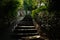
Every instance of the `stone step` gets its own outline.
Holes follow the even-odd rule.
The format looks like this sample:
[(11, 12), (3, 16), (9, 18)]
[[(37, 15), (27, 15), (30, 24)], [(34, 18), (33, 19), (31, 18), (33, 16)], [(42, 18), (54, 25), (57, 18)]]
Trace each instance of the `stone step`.
[(35, 29), (16, 29), (15, 28), (14, 33), (36, 33), (38, 31)]
[(19, 39), (23, 37), (33, 36), (36, 35), (40, 35), (37, 33), (17, 33), (19, 34), (14, 34), (13, 37)]
[[(31, 40), (45, 40), (45, 39), (39, 38), (36, 38), (32, 39), (28, 39)], [(20, 40), (25, 40), (25, 38), (20, 38), (22, 39), (17, 39)], [(46, 39), (46, 40), (47, 40), (48, 39)]]
[(34, 29), (36, 27), (34, 26), (19, 26), (14, 29)]
[(35, 27), (33, 26), (18, 26), (21, 27)]
[(34, 35), (34, 36), (22, 37), (23, 39), (27, 38), (32, 39), (40, 38), (40, 35)]
[(36, 33), (38, 31), (14, 31), (14, 33)]
[(32, 21), (32, 19), (31, 15), (26, 15), (23, 20), (24, 21), (29, 21), (27, 20)]
[(15, 35), (37, 35), (39, 33), (18, 33)]
[(22, 26), (34, 26), (33, 21), (22, 21), (17, 25)]
[(30, 30), (34, 31), (38, 29), (16, 29), (14, 30), (25, 31), (32, 31)]
[(13, 31), (37, 31), (37, 29), (16, 29)]
[[(21, 39), (25, 40), (24, 39), (27, 39), (28, 38), (29, 40), (46, 40), (41, 38), (41, 36), (40, 35), (35, 35), (35, 36), (22, 37)], [(19, 40), (20, 40), (20, 39)], [(47, 39), (46, 39), (47, 40)]]

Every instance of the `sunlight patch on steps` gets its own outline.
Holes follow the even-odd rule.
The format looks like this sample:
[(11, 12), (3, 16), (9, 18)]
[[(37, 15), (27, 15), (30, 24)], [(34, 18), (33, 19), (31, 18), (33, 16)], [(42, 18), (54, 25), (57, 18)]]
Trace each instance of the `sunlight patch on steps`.
[(34, 39), (35, 38), (40, 38), (40, 35), (35, 35), (35, 36), (23, 37), (22, 38)]

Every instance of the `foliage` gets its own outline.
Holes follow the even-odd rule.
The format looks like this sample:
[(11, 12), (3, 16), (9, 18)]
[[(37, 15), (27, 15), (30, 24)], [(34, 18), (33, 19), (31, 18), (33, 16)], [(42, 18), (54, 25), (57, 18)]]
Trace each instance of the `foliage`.
[(23, 1), (25, 0), (18, 0), (19, 4), (20, 4), (19, 7), (21, 10), (23, 7)]
[[(55, 20), (55, 16), (54, 12), (50, 12), (49, 14), (49, 5), (48, 7), (49, 3), (50, 2), (46, 2), (46, 0), (42, 0), (40, 4), (41, 4), (40, 7), (34, 10), (32, 10), (32, 14), (31, 15), (35, 20), (41, 27), (41, 30), (45, 33), (46, 33), (48, 37), (52, 37), (53, 36), (49, 34), (53, 34), (50, 32), (54, 31), (54, 30), (52, 25), (56, 22), (54, 22)], [(43, 2), (45, 5), (42, 5)]]
[(0, 8), (1, 6), (0, 10), (1, 10), (2, 17), (6, 18), (4, 17), (6, 17), (10, 20), (14, 20), (12, 19), (16, 18), (17, 14), (17, 12), (20, 6), (19, 7), (20, 3), (18, 0), (8, 0), (10, 1), (5, 0), (7, 1), (3, 0), (1, 2)]
[(38, 0), (25, 0), (24, 3), (25, 10), (30, 10), (31, 11), (36, 8), (38, 2), (36, 1)]
[(20, 10), (20, 2), (17, 0), (0, 0), (0, 27), (5, 29), (5, 28), (9, 26), (10, 22), (12, 22), (12, 21), (17, 19), (17, 12), (19, 8)]
[(31, 14), (34, 19), (35, 16), (33, 15), (37, 14), (42, 11), (47, 10), (47, 7), (46, 6), (42, 6), (37, 9), (32, 11), (32, 14)]
[[(52, 0), (48, 2), (44, 2), (44, 0), (40, 2), (43, 3), (41, 2), (46, 3), (45, 6), (41, 6), (43, 7), (39, 6), (42, 8), (37, 8), (37, 9), (32, 11), (32, 16), (38, 24), (40, 24), (42, 31), (47, 34), (48, 37), (53, 40), (56, 39), (55, 37), (57, 36), (57, 38), (59, 37), (60, 37), (60, 36), (58, 36), (56, 35), (59, 35), (59, 32), (56, 32), (59, 31), (60, 26), (59, 28), (60, 24), (59, 26), (60, 22), (59, 19), (60, 21), (60, 11), (59, 13), (60, 10), (58, 5), (57, 4), (59, 3), (55, 2), (58, 0), (54, 1), (52, 1)], [(46, 7), (46, 8), (45, 9), (45, 7)], [(39, 9), (40, 9), (40, 10), (39, 11)], [(57, 30), (57, 29), (58, 29), (59, 30)]]

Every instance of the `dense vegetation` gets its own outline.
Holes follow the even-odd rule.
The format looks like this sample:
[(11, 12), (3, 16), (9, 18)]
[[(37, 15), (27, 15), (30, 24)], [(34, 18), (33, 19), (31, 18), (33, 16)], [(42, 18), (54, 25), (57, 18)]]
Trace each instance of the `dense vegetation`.
[(18, 9), (20, 9), (22, 5), (22, 3), (18, 0), (0, 0), (0, 23), (1, 27), (5, 27), (2, 25), (8, 25), (9, 23), (17, 18), (17, 13)]
[[(27, 7), (32, 8), (30, 10), (31, 11), (31, 15), (33, 19), (35, 19), (36, 22), (41, 26), (42, 29), (41, 29), (44, 33), (46, 33), (47, 35), (50, 38), (50, 40), (55, 40), (55, 39), (58, 39), (60, 36), (59, 36), (59, 29), (60, 27), (59, 27), (60, 26), (59, 24), (60, 24), (60, 21), (59, 20), (60, 20), (60, 12), (59, 13), (60, 9), (58, 4), (60, 3), (57, 0), (54, 1), (54, 0), (41, 0), (39, 3), (40, 3), (40, 6), (39, 7), (37, 7), (38, 6), (38, 2), (37, 1), (34, 2), (37, 4), (35, 7), (33, 4), (29, 7), (29, 5), (27, 5)], [(35, 8), (36, 7), (36, 8)], [(58, 30), (57, 29), (58, 29)], [(58, 32), (57, 32), (58, 31)]]

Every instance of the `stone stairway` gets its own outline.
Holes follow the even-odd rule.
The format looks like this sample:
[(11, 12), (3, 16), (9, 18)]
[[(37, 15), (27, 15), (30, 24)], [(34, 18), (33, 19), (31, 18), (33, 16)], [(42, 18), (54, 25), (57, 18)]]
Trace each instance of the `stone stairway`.
[(14, 37), (18, 39), (25, 39), (27, 37), (32, 36), (39, 35), (37, 32), (37, 31), (34, 26), (18, 26), (20, 27), (16, 27), (14, 31)]
[[(17, 26), (17, 28), (16, 26), (13, 32), (13, 38), (17, 39), (18, 40), (28, 40), (38, 38), (40, 38), (40, 36), (38, 32), (37, 33), (37, 28), (36, 30), (34, 24), (33, 26), (33, 22), (30, 16), (30, 18), (25, 17)], [(25, 18), (26, 18), (26, 19), (25, 20)], [(29, 21), (29, 19), (30, 19), (30, 20)]]

